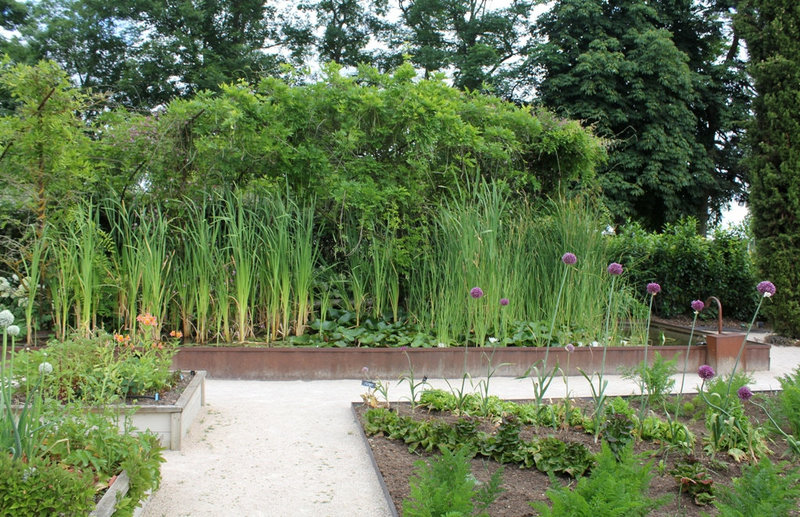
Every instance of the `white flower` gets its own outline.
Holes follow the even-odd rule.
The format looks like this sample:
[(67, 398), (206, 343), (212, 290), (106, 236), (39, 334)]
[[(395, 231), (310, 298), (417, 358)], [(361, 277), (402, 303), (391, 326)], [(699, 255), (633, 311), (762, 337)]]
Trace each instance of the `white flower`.
[(0, 328), (6, 328), (14, 322), (14, 315), (8, 310), (0, 311)]
[(439, 342), (437, 345), (438, 348), (447, 348), (448, 346), (447, 344), (443, 342)]
[(600, 343), (597, 341), (592, 341), (590, 344), (590, 346), (595, 347), (600, 346)]
[(53, 369), (53, 367), (51, 363), (47, 362), (42, 362), (39, 366), (38, 368), (40, 373), (43, 374), (47, 374), (52, 373)]
[(6, 333), (7, 331), (8, 335), (16, 337), (20, 334), (20, 328), (16, 325), (10, 325), (6, 328)]
[(489, 337), (488, 339), (489, 343), (493, 344), (497, 342), (499, 340), (495, 337)]

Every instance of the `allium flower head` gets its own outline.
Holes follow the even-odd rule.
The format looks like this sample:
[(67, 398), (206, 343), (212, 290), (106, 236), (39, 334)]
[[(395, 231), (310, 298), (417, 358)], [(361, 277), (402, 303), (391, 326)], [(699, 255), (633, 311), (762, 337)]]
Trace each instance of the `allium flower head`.
[(501, 298), (499, 301), (500, 306), (505, 306), (509, 305), (509, 299), (507, 298)]
[(762, 281), (757, 285), (757, 289), (759, 293), (760, 293), (765, 297), (770, 297), (774, 295), (776, 291), (775, 285), (769, 281)]
[(708, 380), (714, 377), (715, 373), (712, 367), (708, 365), (701, 365), (698, 369), (698, 374), (702, 380)]
[(8, 310), (0, 311), (0, 328), (6, 328), (14, 322), (14, 315)]
[(16, 325), (9, 325), (6, 329), (7, 334), (10, 336), (15, 337), (19, 335), (20, 333), (20, 328)]
[(41, 374), (47, 374), (52, 373), (53, 369), (53, 367), (51, 363), (47, 362), (43, 362), (39, 365), (38, 369)]
[(654, 295), (658, 294), (661, 290), (661, 286), (657, 283), (653, 282), (647, 284), (646, 289), (649, 294)]
[(570, 353), (574, 352), (575, 348), (573, 344), (571, 343), (570, 343), (565, 346), (566, 351)]
[(752, 396), (753, 394), (751, 390), (748, 386), (743, 386), (738, 389), (737, 394), (740, 400), (747, 402)]
[(691, 302), (691, 308), (696, 312), (701, 312), (705, 307), (705, 305), (703, 301), (699, 300), (695, 300)]
[(570, 252), (568, 252), (563, 255), (561, 259), (564, 264), (569, 265), (575, 264), (577, 262), (577, 258), (576, 255)]
[(473, 298), (478, 299), (482, 297), (483, 297), (484, 293), (482, 289), (481, 288), (476, 286), (477, 287), (473, 287), (470, 291), (470, 296)]
[(623, 267), (620, 263), (613, 262), (608, 266), (607, 270), (609, 274), (614, 275), (621, 275), (623, 271)]

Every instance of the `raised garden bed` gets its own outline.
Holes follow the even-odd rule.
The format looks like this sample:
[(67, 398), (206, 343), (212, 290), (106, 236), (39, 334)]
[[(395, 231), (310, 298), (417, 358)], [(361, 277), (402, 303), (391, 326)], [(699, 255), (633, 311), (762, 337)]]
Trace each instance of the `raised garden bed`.
[[(244, 347), (197, 347), (182, 347), (173, 359), (173, 367), (182, 370), (206, 370), (211, 378), (254, 380), (292, 380), (359, 379), (363, 367), (368, 367), (371, 375), (380, 378), (397, 378), (408, 371), (410, 359), (416, 374), (433, 378), (460, 378), (466, 370), (472, 376), (486, 375), (489, 356), (494, 364), (510, 363), (496, 372), (501, 376), (520, 376), (532, 365), (544, 358), (545, 349), (528, 347), (488, 348), (455, 348), (270, 348)], [(608, 347), (606, 365), (606, 373), (621, 373), (639, 364), (644, 359), (644, 347)], [(602, 347), (577, 347), (569, 360), (568, 375), (579, 375), (578, 368), (586, 372), (599, 371), (602, 359)], [(743, 365), (748, 371), (769, 370), (769, 345), (748, 342)], [(698, 345), (691, 348), (687, 371), (696, 371), (699, 365), (711, 363), (707, 345)], [(678, 364), (682, 367), (686, 346), (652, 346), (649, 353), (652, 359), (656, 350), (667, 360), (679, 354)], [(551, 349), (549, 361), (567, 369), (567, 352), (561, 347)]]
[[(696, 504), (694, 496), (689, 494), (674, 471), (682, 465), (692, 464), (710, 474), (713, 486), (731, 486), (733, 478), (742, 477), (742, 468), (747, 462), (738, 462), (723, 451), (711, 457), (703, 449), (703, 438), (706, 433), (701, 409), (699, 405), (693, 418), (680, 419), (696, 437), (694, 447), (689, 451), (666, 447), (657, 441), (635, 439), (634, 453), (643, 455), (641, 461), (653, 461), (650, 497), (666, 496), (667, 503), (647, 515), (659, 517), (717, 515), (714, 506)], [(415, 462), (432, 457), (433, 453), (425, 450), (425, 445), (416, 444), (414, 452), (410, 452), (410, 445), (399, 439), (390, 439), (380, 433), (363, 436), (393, 515), (402, 515), (402, 503), (410, 494), (409, 479), (415, 471)], [(550, 503), (545, 493), (552, 484), (548, 474), (539, 470), (536, 466), (526, 467), (506, 462), (503, 466), (503, 491), (487, 512), (494, 517), (530, 516), (538, 515), (528, 504), (535, 501)], [(579, 426), (562, 426), (522, 425), (519, 437), (523, 440), (554, 438), (598, 454), (601, 447), (592, 435)], [(418, 407), (412, 412), (409, 403), (391, 403), (391, 410), (400, 416), (408, 416), (418, 421), (456, 423), (462, 417), (447, 411), (436, 411)], [(494, 471), (502, 465), (497, 461), (478, 454), (471, 462), (472, 473), (479, 482), (486, 482)], [(496, 436), (505, 419), (472, 416), (466, 418), (475, 423), (479, 430)], [(778, 437), (768, 443), (773, 461), (781, 461), (788, 452), (785, 442)], [(766, 421), (765, 415), (756, 407), (747, 404), (746, 411), (753, 422), (763, 425)], [(355, 402), (352, 406), (356, 421), (365, 427), (365, 412), (371, 408)], [(561, 473), (554, 478), (563, 485), (569, 483), (574, 487), (575, 480)], [(585, 399), (574, 399), (573, 403), (588, 409), (592, 402)], [(793, 466), (798, 467), (798, 460), (789, 456)], [(771, 394), (766, 393), (759, 396), (770, 398)], [(683, 400), (691, 400), (694, 396), (685, 396)], [(631, 408), (637, 404), (631, 399)]]
[(89, 517), (110, 517), (115, 513), (117, 502), (128, 493), (130, 484), (130, 480), (126, 471), (122, 471), (115, 479), (97, 504), (95, 509), (89, 515)]
[[(183, 438), (188, 431), (203, 405), (205, 405), (205, 385), (206, 371), (200, 370), (198, 371), (183, 371), (184, 375), (189, 376), (190, 380), (174, 403), (160, 405), (152, 404), (127, 404), (120, 407), (126, 414), (128, 409), (134, 411), (130, 417), (135, 428), (142, 430), (146, 429), (158, 435), (161, 446), (171, 450), (180, 450)], [(119, 418), (123, 419), (127, 416), (123, 415)]]

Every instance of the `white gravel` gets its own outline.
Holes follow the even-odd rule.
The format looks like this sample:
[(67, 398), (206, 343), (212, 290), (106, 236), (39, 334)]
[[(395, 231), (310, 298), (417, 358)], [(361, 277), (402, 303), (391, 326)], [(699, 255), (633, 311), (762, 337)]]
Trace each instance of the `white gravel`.
[[(165, 451), (161, 487), (149, 500), (140, 514), (145, 517), (210, 516), (330, 517), (353, 516), (383, 517), (392, 515), (386, 502), (351, 410), (351, 402), (359, 401), (364, 389), (358, 380), (312, 381), (242, 381), (206, 379), (206, 404), (184, 440), (182, 451)], [(790, 372), (800, 364), (800, 348), (771, 347), (771, 371), (754, 373), (754, 390), (779, 389), (777, 378)], [(533, 393), (530, 381), (495, 376), (490, 382), (490, 394), (513, 399), (530, 398)], [(610, 375), (607, 394), (624, 395), (639, 392), (633, 381)], [(569, 377), (568, 384), (572, 396), (589, 396), (589, 387), (584, 377)], [(408, 385), (394, 382), (389, 391), (390, 400), (408, 399)], [(548, 396), (563, 397), (565, 390), (563, 379), (556, 378), (550, 388)], [(695, 373), (686, 375), (687, 391), (696, 391), (698, 382)], [(444, 379), (429, 380), (433, 387), (448, 389)], [(449, 381), (453, 387), (461, 387), (461, 379)], [(475, 386), (481, 379), (471, 379)]]

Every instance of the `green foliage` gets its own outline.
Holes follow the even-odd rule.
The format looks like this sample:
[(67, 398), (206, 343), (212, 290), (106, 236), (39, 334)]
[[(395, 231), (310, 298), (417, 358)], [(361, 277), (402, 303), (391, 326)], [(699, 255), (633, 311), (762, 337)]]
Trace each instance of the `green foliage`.
[(755, 119), (749, 127), (748, 138), (751, 154), (748, 163), (751, 175), (749, 204), (752, 215), (752, 227), (757, 245), (757, 263), (759, 274), (776, 284), (777, 293), (765, 311), (777, 332), (800, 338), (800, 272), (796, 266), (796, 250), (800, 245), (800, 223), (795, 216), (800, 210), (800, 199), (798, 181), (800, 174), (800, 157), (797, 153), (795, 142), (800, 134), (800, 121), (795, 115), (800, 109), (800, 101), (796, 94), (800, 87), (800, 26), (794, 22), (798, 16), (798, 5), (791, 0), (747, 0), (739, 6), (735, 24), (745, 40), (750, 58), (748, 71), (753, 77), (757, 97), (754, 102)]
[(709, 432), (705, 439), (708, 452), (725, 451), (738, 461), (742, 460), (748, 457), (754, 460), (763, 456), (769, 452), (765, 439), (765, 433), (764, 429), (752, 423), (745, 413), (743, 404), (736, 395), (740, 387), (752, 383), (752, 379), (745, 373), (736, 371), (732, 377), (717, 377), (708, 382), (704, 382), (700, 393), (706, 405), (705, 420), (706, 427)]
[(403, 501), (403, 515), (410, 517), (470, 516), (474, 515), (489, 516), (485, 511), (502, 491), (502, 467), (496, 469), (487, 483), (479, 484), (471, 472), (470, 460), (473, 454), (464, 446), (454, 453), (445, 447), (441, 447), (441, 457), (431, 458), (427, 463), (421, 460), (415, 463), (416, 470), (409, 481), (411, 490), (410, 498)]
[(69, 469), (63, 465), (36, 459), (29, 460), (13, 459), (6, 453), (0, 453), (0, 517), (14, 517), (22, 515), (35, 516), (60, 515), (71, 516), (86, 515), (95, 507), (94, 496), (95, 492), (94, 481), (90, 472), (84, 472)]
[[(633, 433), (635, 426), (632, 414), (625, 412), (616, 412), (613, 405), (606, 408), (605, 417), (600, 426), (600, 435), (609, 448), (618, 459), (623, 452), (629, 445), (633, 443), (634, 437)], [(618, 398), (614, 400), (623, 400)]]
[(11, 96), (11, 109), (0, 117), (0, 145), (4, 150), (1, 160), (6, 174), (0, 175), (0, 187), (9, 197), (22, 201), (26, 209), (36, 214), (37, 235), (41, 236), (45, 223), (56, 213), (91, 194), (100, 177), (98, 168), (88, 162), (90, 142), (87, 123), (79, 115), (89, 107), (96, 98), (71, 86), (68, 75), (53, 62), (42, 62), (34, 66), (14, 65), (6, 58), (0, 66), (0, 87)]
[[(609, 258), (625, 264), (627, 277), (635, 291), (644, 292), (648, 282), (658, 281), (664, 289), (654, 300), (654, 312), (663, 317), (672, 317), (680, 314), (691, 315), (690, 301), (714, 295), (722, 301), (725, 316), (747, 321), (751, 318), (757, 299), (752, 287), (756, 282), (753, 259), (750, 249), (751, 239), (740, 230), (716, 230), (711, 239), (698, 234), (698, 225), (695, 219), (687, 218), (672, 224), (666, 225), (662, 233), (648, 233), (639, 224), (633, 223), (623, 226), (618, 235), (609, 239)], [(712, 319), (717, 311), (713, 304), (701, 313), (700, 318)]]
[(405, 6), (401, 1), (401, 19), (408, 33), (412, 62), (424, 69), (426, 76), (432, 71), (442, 71), (449, 67), (454, 67), (454, 84), (459, 88), (477, 91), (490, 86), (498, 86), (510, 89), (512, 85), (503, 85), (503, 79), (514, 77), (514, 58), (519, 56), (523, 50), (527, 19), (533, 2), (514, 0), (505, 4), (503, 8), (488, 8), (484, 4), (459, 0), (418, 0)]
[(788, 422), (791, 434), (800, 439), (800, 367), (797, 367), (793, 372), (782, 377), (779, 380), (782, 390), (778, 394), (778, 412), (781, 417)]
[(722, 517), (753, 517), (765, 515), (773, 515), (777, 517), (787, 517), (794, 514), (800, 502), (800, 470), (796, 468), (787, 468), (786, 463), (774, 464), (767, 458), (763, 458), (757, 464), (744, 466), (742, 470), (742, 477), (733, 480), (733, 487), (720, 486), (717, 491), (717, 498), (714, 504)]
[(662, 505), (665, 501), (651, 499), (648, 494), (650, 482), (652, 478), (652, 462), (641, 464), (633, 455), (630, 447), (623, 450), (618, 461), (615, 455), (607, 445), (603, 444), (602, 452), (597, 456), (597, 466), (593, 468), (589, 476), (579, 478), (575, 488), (571, 490), (568, 486), (562, 485), (553, 478), (546, 494), (552, 503), (552, 507), (548, 507), (545, 503), (531, 503), (534, 509), (544, 516), (590, 517), (595, 515), (614, 516), (645, 516), (650, 511)]
[(120, 335), (118, 340), (106, 334), (100, 334), (96, 337), (86, 338), (75, 336), (63, 342), (51, 341), (47, 348), (18, 354), (17, 370), (25, 373), (25, 380), (18, 389), (22, 392), (37, 385), (43, 376), (39, 371), (39, 364), (46, 361), (53, 365), (53, 370), (42, 384), (43, 394), (47, 397), (69, 402), (80, 400), (89, 404), (101, 404), (135, 396), (150, 395), (168, 389), (178, 380), (174, 372), (170, 371), (172, 358), (176, 350), (171, 344), (139, 342), (140, 348), (134, 347), (130, 340)]
[(728, 108), (731, 97), (727, 90), (737, 63), (730, 59), (723, 61), (725, 46), (718, 19), (687, 8), (677, 8), (672, 2), (560, 0), (538, 19), (536, 34), (541, 40), (532, 50), (530, 67), (541, 67), (539, 94), (542, 103), (567, 115), (593, 124), (600, 136), (614, 140), (608, 162), (600, 174), (602, 188), (615, 219), (634, 218), (655, 231), (687, 214), (706, 220), (709, 202), (713, 211), (728, 200), (731, 192), (739, 189), (733, 180), (741, 171), (719, 152), (717, 139), (737, 127), (736, 116), (742, 113), (739, 94), (735, 109)]
[(513, 463), (525, 468), (535, 467), (541, 471), (571, 476), (579, 475), (590, 469), (594, 463), (594, 456), (583, 444), (570, 442), (566, 443), (553, 437), (526, 441), (519, 438), (520, 423), (514, 415), (506, 417), (493, 433), (478, 432), (474, 421), (463, 419), (452, 425), (442, 421), (418, 421), (408, 417), (403, 417), (385, 409), (369, 409), (365, 414), (364, 430), (368, 434), (382, 434), (388, 438), (402, 440), (409, 445), (409, 450), (413, 451), (420, 447), (429, 452), (439, 447), (468, 447), (483, 456), (491, 458), (501, 463)]
[(646, 365), (642, 362), (629, 373), (623, 376), (628, 379), (634, 379), (643, 384), (644, 388), (644, 396), (647, 401), (647, 405), (651, 406), (660, 404), (671, 391), (676, 381), (671, 376), (677, 372), (677, 355), (669, 360), (664, 359), (659, 352), (656, 352), (650, 365)]
[(689, 494), (698, 506), (704, 506), (715, 500), (714, 483), (710, 473), (699, 461), (690, 458), (688, 461), (678, 463), (675, 468), (669, 472), (675, 478), (679, 485), (681, 492)]

